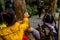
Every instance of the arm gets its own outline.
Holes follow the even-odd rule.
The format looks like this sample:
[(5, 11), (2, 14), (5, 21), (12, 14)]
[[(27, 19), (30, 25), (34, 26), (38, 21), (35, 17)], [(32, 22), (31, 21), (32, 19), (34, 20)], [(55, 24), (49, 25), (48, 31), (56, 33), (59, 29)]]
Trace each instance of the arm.
[(25, 12), (24, 15), (23, 24), (20, 25), (20, 27), (24, 30), (26, 30), (28, 27), (28, 15), (29, 17), (28, 12)]
[(39, 31), (31, 27), (29, 27), (28, 32), (32, 32), (33, 35), (39, 40), (40, 39), (40, 35)]

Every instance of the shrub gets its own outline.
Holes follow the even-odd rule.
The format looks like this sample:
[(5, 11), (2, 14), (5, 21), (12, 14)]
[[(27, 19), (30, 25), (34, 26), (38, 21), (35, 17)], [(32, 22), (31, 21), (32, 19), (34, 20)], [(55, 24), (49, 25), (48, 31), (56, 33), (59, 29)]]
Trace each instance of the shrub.
[(32, 16), (36, 14), (37, 10), (37, 6), (30, 7), (29, 5), (25, 6), (27, 7), (27, 10), (30, 16)]

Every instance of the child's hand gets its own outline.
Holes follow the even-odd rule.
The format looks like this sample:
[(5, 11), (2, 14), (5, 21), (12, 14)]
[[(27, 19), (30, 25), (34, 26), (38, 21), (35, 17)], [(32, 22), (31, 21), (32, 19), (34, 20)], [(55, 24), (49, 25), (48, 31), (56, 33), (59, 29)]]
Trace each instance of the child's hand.
[(32, 32), (33, 30), (32, 26), (31, 28), (30, 26), (28, 29), (29, 32)]
[(24, 14), (24, 18), (28, 18), (29, 16), (28, 12), (25, 12)]

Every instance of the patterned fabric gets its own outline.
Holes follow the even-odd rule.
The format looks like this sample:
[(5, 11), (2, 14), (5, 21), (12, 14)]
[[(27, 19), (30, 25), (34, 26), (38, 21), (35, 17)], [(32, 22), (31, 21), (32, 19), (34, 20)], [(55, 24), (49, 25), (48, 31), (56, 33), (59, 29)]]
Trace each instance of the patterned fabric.
[(21, 24), (18, 22), (17, 22), (13, 25), (1, 30), (0, 31), (0, 35), (6, 40), (22, 40), (24, 33), (24, 32), (28, 27), (28, 18), (24, 18), (23, 22), (24, 20), (23, 24)]
[(54, 33), (57, 33), (53, 25), (48, 23), (45, 23), (46, 25), (52, 29)]

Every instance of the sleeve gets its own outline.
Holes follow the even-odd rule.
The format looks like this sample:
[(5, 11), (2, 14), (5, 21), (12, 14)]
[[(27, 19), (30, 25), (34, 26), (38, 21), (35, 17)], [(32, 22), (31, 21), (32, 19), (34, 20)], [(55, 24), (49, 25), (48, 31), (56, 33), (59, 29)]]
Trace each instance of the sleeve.
[(40, 39), (40, 36), (39, 31), (33, 28), (33, 31), (32, 32), (34, 36), (38, 39)]
[(26, 30), (28, 27), (28, 18), (24, 18), (23, 20), (23, 24), (20, 25), (20, 27), (22, 30)]

